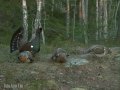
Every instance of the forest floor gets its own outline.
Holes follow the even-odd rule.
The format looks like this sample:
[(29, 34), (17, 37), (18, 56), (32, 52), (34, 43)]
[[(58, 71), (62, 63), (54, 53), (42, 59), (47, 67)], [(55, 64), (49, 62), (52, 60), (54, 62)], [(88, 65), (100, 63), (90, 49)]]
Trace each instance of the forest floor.
[(0, 45), (0, 90), (120, 90), (120, 60), (114, 60), (108, 57), (109, 58), (102, 58), (98, 60), (88, 60), (84, 62), (84, 59), (83, 60), (84, 63), (83, 64), (75, 65), (71, 65), (68, 63), (77, 59), (78, 61), (79, 59), (79, 55), (70, 55), (69, 59), (68, 57), (68, 62), (63, 64), (51, 62), (50, 59), (51, 53), (43, 54), (40, 52), (36, 57), (34, 62), (32, 63), (20, 63), (16, 62), (17, 60), (17, 55), (15, 54), (11, 55), (9, 52), (9, 48), (8, 46)]

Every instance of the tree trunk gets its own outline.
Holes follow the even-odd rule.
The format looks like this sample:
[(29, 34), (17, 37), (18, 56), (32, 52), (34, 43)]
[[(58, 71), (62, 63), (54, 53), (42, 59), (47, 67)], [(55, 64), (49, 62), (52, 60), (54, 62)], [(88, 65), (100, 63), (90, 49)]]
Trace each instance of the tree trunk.
[(103, 0), (100, 0), (99, 3), (100, 3), (99, 6), (99, 26), (100, 30), (99, 31), (99, 35), (100, 39), (103, 39), (104, 35), (103, 37), (103, 24), (104, 26), (103, 21), (104, 12), (102, 11), (104, 11), (103, 4)]
[(96, 24), (97, 28), (96, 35), (96, 40), (100, 39), (104, 40), (103, 39), (105, 40), (108, 39), (108, 29), (107, 31), (108, 27), (108, 18), (107, 5), (107, 0), (97, 0), (96, 3), (96, 8), (97, 6), (96, 13), (96, 20), (97, 26)]
[(53, 0), (52, 1), (52, 5), (51, 12), (52, 10), (52, 15), (53, 17), (54, 5), (55, 1)]
[(107, 20), (108, 22), (107, 18), (108, 20), (107, 12), (107, 0), (104, 0), (103, 2), (104, 6), (103, 4), (104, 12), (103, 24), (103, 28), (104, 32), (103, 30), (104, 34), (104, 39), (106, 40), (108, 37), (108, 29), (107, 31), (108, 25), (108, 24)]
[(70, 1), (69, 0), (65, 0), (67, 1), (66, 4), (67, 2), (67, 7), (66, 18), (67, 18), (66, 21), (66, 28), (67, 34), (67, 38), (69, 38), (69, 33), (70, 21)]
[[(119, 18), (120, 14), (120, 2), (119, 0), (115, 14), (115, 29), (117, 32), (117, 33), (116, 37), (119, 42), (120, 38), (120, 16)], [(118, 28), (117, 29), (117, 27), (118, 27)]]
[(83, 17), (82, 6), (82, 2), (83, 1), (79, 0), (79, 20), (81, 25), (83, 21)]
[[(34, 25), (34, 29), (32, 31), (32, 39), (31, 39), (32, 41), (34, 37), (35, 38), (37, 28), (39, 27), (43, 27), (41, 25), (41, 15), (42, 1), (40, 0), (36, 0), (37, 6), (37, 11)], [(45, 40), (44, 31), (42, 29), (42, 38), (43, 44), (45, 44)]]
[(76, 20), (75, 14), (76, 16), (76, 0), (74, 2), (74, 7), (73, 20), (73, 41), (75, 41), (75, 34), (74, 36), (75, 32), (75, 20), (76, 22), (75, 18)]
[(84, 32), (85, 44), (88, 44), (88, 40), (87, 31), (88, 17), (88, 0), (82, 0), (82, 8), (83, 18), (83, 22)]
[(27, 9), (26, 0), (22, 0), (23, 13), (23, 29), (24, 27), (23, 36), (22, 44), (21, 45), (27, 42), (28, 40), (28, 28), (27, 15), (28, 17), (27, 13)]
[[(44, 16), (45, 17), (43, 17), (44, 19), (43, 26), (44, 24), (43, 29), (46, 30), (46, 19), (47, 21), (46, 16), (46, 9), (45, 0), (43, 0), (43, 7), (44, 11), (43, 9), (44, 14), (43, 12)], [(44, 41), (44, 45), (45, 43), (45, 36), (43, 34)]]
[(99, 39), (99, 29), (98, 25), (99, 25), (98, 19), (99, 11), (98, 13), (99, 5), (98, 7), (99, 2), (100, 1), (96, 0), (96, 30), (97, 28), (96, 33), (96, 41), (100, 40)]

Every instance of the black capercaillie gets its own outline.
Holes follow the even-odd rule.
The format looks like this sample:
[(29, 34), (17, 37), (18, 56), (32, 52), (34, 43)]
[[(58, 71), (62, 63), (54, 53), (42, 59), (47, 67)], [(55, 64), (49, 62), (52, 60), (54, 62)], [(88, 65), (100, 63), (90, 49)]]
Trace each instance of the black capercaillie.
[(28, 41), (24, 43), (22, 42), (23, 36), (23, 29), (21, 26), (13, 35), (11, 40), (10, 47), (10, 51), (11, 53), (17, 50), (19, 50), (19, 54), (18, 59), (22, 62), (27, 62), (25, 61), (30, 60), (31, 63), (33, 60), (33, 56), (36, 56), (34, 55), (40, 51), (40, 35), (42, 31), (42, 28), (41, 27), (36, 30), (36, 33), (35, 38), (34, 38), (30, 41)]

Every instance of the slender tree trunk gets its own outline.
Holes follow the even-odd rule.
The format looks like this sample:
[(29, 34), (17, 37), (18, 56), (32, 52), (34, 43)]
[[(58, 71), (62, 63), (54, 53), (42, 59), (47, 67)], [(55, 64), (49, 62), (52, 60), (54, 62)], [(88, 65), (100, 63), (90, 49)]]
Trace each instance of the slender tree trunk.
[(65, 0), (68, 2), (66, 2), (67, 4), (67, 8), (66, 19), (67, 17), (66, 24), (66, 28), (67, 34), (67, 38), (69, 38), (69, 33), (70, 21), (70, 1), (69, 0)]
[[(46, 19), (46, 6), (45, 6), (45, 0), (43, 0), (43, 8), (44, 8), (44, 11), (43, 12), (44, 12), (43, 14), (44, 14), (44, 25), (43, 28), (44, 30), (46, 30), (46, 20), (48, 20)], [(44, 41), (44, 42), (46, 42)], [(45, 37), (44, 37), (45, 38)], [(45, 39), (44, 39), (45, 40)]]
[(35, 22), (35, 29), (39, 28), (37, 27), (42, 27), (41, 24), (41, 13), (42, 5), (42, 1), (40, 0), (36, 0), (37, 4), (37, 10)]
[(96, 17), (97, 29), (96, 36), (96, 40), (101, 39), (105, 39), (105, 41), (108, 37), (108, 18), (107, 5), (107, 0), (97, 0), (96, 3), (97, 8), (96, 11)]
[(55, 1), (53, 0), (52, 1), (52, 5), (51, 12), (52, 10), (52, 15), (53, 17), (54, 5)]
[(74, 36), (75, 32), (75, 25), (76, 19), (75, 21), (76, 18), (75, 14), (76, 16), (76, 0), (74, 2), (74, 7), (73, 20), (73, 41), (75, 41), (75, 34)]
[[(120, 1), (118, 1), (117, 8), (115, 14), (115, 31), (116, 29), (117, 33), (116, 35), (118, 41), (120, 38), (120, 23), (119, 25), (120, 21), (120, 16), (119, 18), (120, 14)], [(117, 19), (117, 17), (118, 17), (118, 18)], [(118, 27), (118, 28), (117, 29), (117, 27)]]
[(24, 27), (23, 36), (22, 44), (26, 43), (28, 40), (28, 28), (27, 15), (28, 17), (27, 13), (27, 9), (26, 0), (22, 0), (23, 13), (23, 29)]
[(88, 44), (88, 38), (87, 34), (88, 20), (88, 0), (79, 0), (79, 19), (80, 23), (82, 26), (84, 31), (83, 32), (85, 44)]
[[(34, 25), (34, 29), (32, 31), (32, 39), (31, 39), (32, 41), (34, 37), (35, 38), (37, 28), (39, 27), (43, 27), (41, 25), (41, 15), (42, 1), (40, 0), (36, 0), (37, 4), (37, 11)], [(44, 31), (42, 29), (42, 37), (43, 41), (42, 39), (43, 43), (44, 44), (45, 44), (45, 40)]]
[[(45, 34), (44, 34), (44, 30), (42, 30), (42, 41), (43, 41), (43, 43), (45, 45)], [(39, 8), (43, 8), (41, 7), (43, 5), (39, 3)], [(42, 1), (41, 0), (37, 0), (42, 3)], [(45, 12), (45, 15), (46, 15), (46, 12)], [(41, 20), (41, 17), (40, 17), (40, 20)], [(39, 9), (40, 11), (42, 11)], [(45, 5), (45, 2), (44, 5)], [(45, 25), (44, 28), (45, 28)], [(40, 15), (41, 16), (41, 15)], [(45, 17), (46, 17), (46, 16)], [(41, 24), (41, 23), (40, 24)], [(45, 24), (45, 23), (44, 23)]]
[(83, 20), (83, 16), (82, 7), (82, 2), (83, 1), (79, 0), (79, 20), (82, 25)]
[(100, 32), (99, 33), (100, 39), (103, 39), (104, 35), (103, 37), (103, 18), (104, 14), (103, 10), (104, 12), (103, 8), (104, 10), (103, 5), (103, 0), (100, 0), (99, 3), (100, 3), (99, 6), (99, 25), (100, 31), (99, 29)]
[(96, 29), (97, 27), (96, 34), (96, 39), (98, 42), (99, 36), (99, 26), (98, 28), (99, 23), (98, 19), (99, 11), (98, 13), (99, 6), (98, 5), (99, 1), (97, 0), (96, 1)]
[(88, 0), (82, 0), (82, 7), (83, 17), (83, 21), (84, 33), (85, 40), (85, 44), (88, 44), (88, 40), (87, 31), (88, 17)]
[(107, 31), (108, 27), (108, 23), (107, 20), (108, 22), (107, 9), (107, 0), (104, 0), (103, 2), (104, 6), (103, 4), (104, 9), (104, 13), (103, 24), (104, 36), (105, 41), (108, 37), (108, 29)]
[[(45, 15), (44, 22), (44, 26), (43, 27), (45, 31), (46, 29), (46, 13)], [(45, 44), (45, 36), (43, 34), (44, 38), (43, 42), (44, 41), (43, 43)]]

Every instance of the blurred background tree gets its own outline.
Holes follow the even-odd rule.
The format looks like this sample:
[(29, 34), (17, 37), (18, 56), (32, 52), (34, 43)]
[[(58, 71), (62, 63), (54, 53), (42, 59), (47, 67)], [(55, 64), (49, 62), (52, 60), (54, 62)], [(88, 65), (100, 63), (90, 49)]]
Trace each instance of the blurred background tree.
[[(92, 0), (94, 1), (86, 0), (42, 0), (42, 4), (41, 19), (41, 24), (44, 30), (46, 40), (46, 44), (54, 44), (65, 41), (70, 42), (86, 44), (86, 45), (93, 44), (107, 44), (111, 45), (116, 43), (116, 45), (118, 44), (119, 46), (120, 30), (120, 24), (119, 26), (120, 20), (120, 1), (118, 0)], [(1, 5), (0, 12), (0, 43), (3, 44), (9, 45), (11, 37), (15, 30), (20, 26), (22, 26), (23, 22), (22, 15), (23, 15), (22, 10), (22, 1), (20, 0), (0, 0), (0, 7)], [(28, 23), (29, 35), (31, 35), (32, 28), (35, 18), (36, 18), (37, 6), (36, 0), (26, 0), (27, 4), (28, 14)]]

